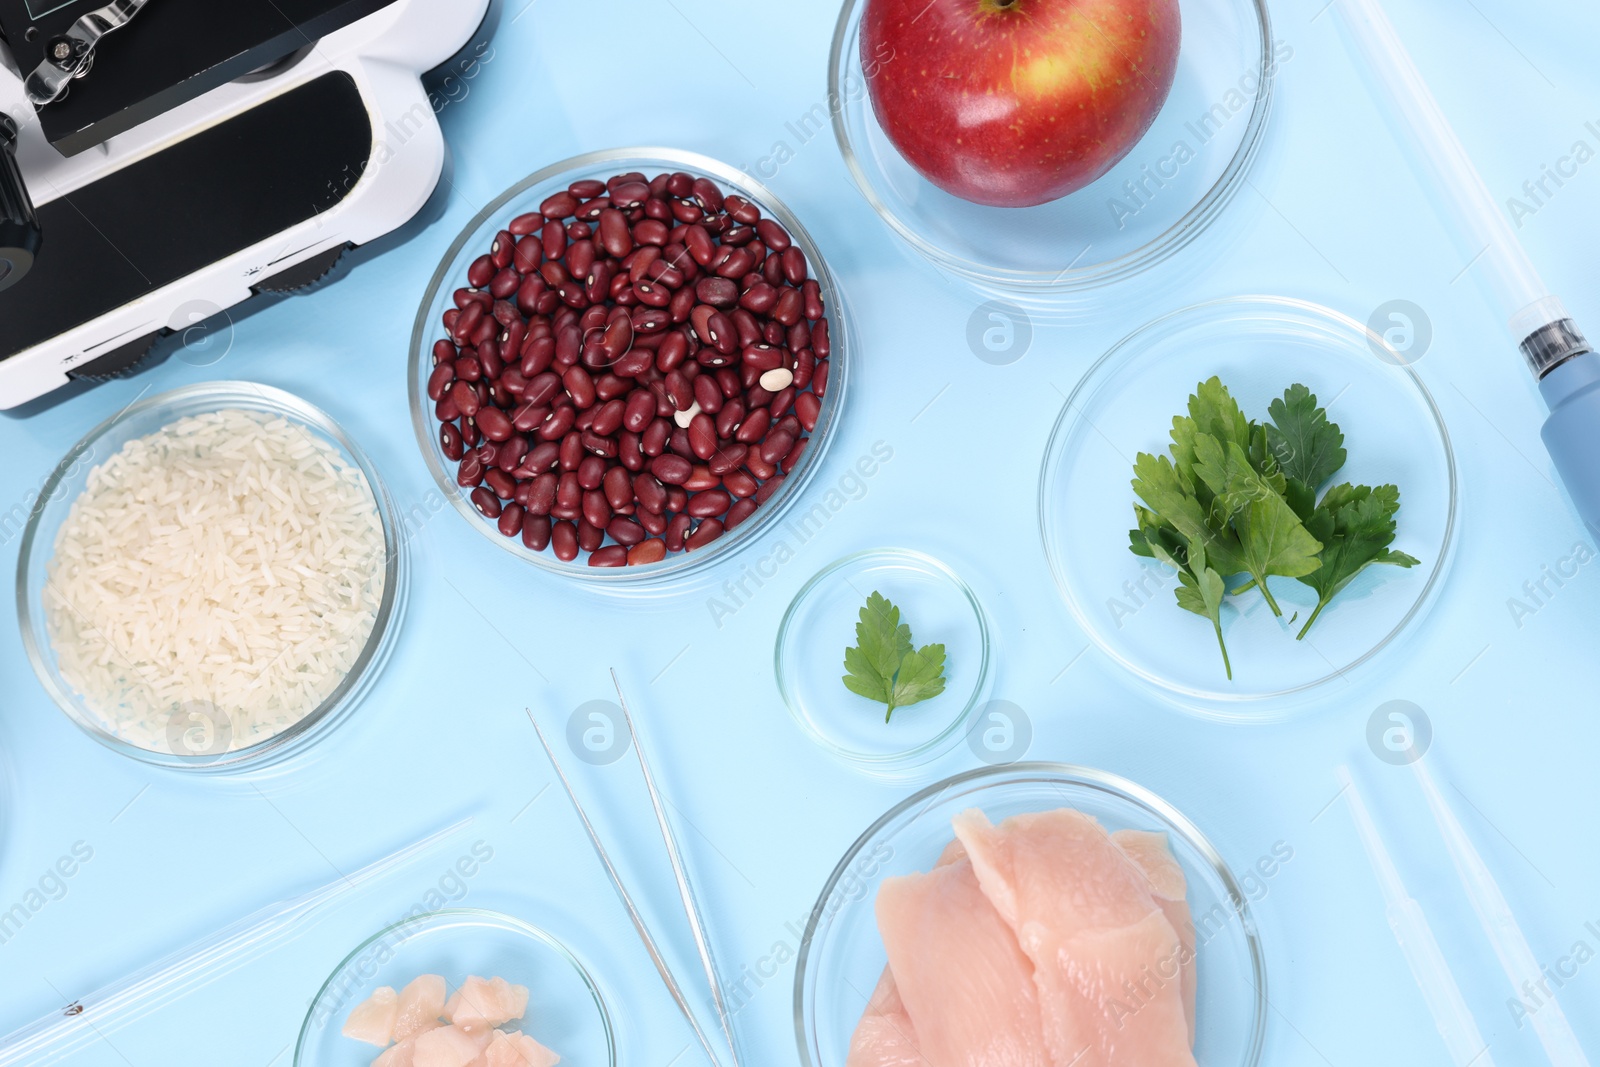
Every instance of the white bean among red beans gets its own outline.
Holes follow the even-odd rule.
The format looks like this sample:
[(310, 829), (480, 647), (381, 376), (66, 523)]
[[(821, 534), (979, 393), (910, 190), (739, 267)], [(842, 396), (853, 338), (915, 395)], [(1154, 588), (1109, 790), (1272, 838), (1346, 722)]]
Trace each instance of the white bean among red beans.
[(435, 343), (427, 390), (440, 423), (439, 442), (476, 508), (506, 536), (570, 562), (586, 551), (590, 566), (613, 567), (651, 563), (708, 544), (748, 519), (797, 465), (819, 418), (828, 380), (830, 338), (820, 287), (787, 231), (740, 195), (725, 196), (712, 180), (680, 172), (648, 178), (636, 172), (575, 183), (511, 222), (475, 262), (442, 319), (446, 336)]

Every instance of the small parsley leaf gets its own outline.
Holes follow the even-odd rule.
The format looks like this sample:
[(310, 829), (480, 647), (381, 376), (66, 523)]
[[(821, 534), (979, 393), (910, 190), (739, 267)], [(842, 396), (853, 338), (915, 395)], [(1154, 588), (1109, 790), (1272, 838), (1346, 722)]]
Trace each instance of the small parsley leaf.
[(843, 683), (852, 693), (887, 706), (886, 723), (895, 709), (927, 700), (943, 692), (945, 685), (943, 672), (946, 656), (944, 644), (930, 644), (914, 650), (909, 624), (902, 623), (900, 609), (875, 590), (860, 611), (856, 631), (857, 644), (845, 650)]

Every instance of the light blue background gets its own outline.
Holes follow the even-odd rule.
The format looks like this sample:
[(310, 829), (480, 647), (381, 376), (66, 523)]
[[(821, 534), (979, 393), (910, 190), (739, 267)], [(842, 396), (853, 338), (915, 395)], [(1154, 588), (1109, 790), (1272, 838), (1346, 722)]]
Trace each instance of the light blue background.
[[(1590, 565), (1519, 626), (1506, 603), (1584, 540), (1537, 438), (1544, 411), (1494, 309), (1487, 306), (1355, 70), (1325, 0), (1274, 2), (1275, 36), (1291, 44), (1261, 158), (1220, 223), (1166, 272), (1120, 285), (1090, 321), (1040, 326), (1024, 359), (1000, 368), (973, 358), (964, 334), (979, 297), (895, 241), (850, 184), (830, 135), (797, 146), (783, 125), (824, 99), (832, 5), (653, 0), (587, 5), (510, 0), (490, 61), (441, 117), (456, 154), (444, 218), (322, 291), (237, 319), (223, 360), (205, 368), (179, 359), (24, 419), (0, 418), (0, 502), (19, 502), (83, 433), (138, 394), (211, 378), (246, 378), (290, 389), (330, 412), (368, 449), (405, 509), (433, 492), (413, 439), (403, 371), (415, 304), (447, 243), (479, 207), (528, 172), (581, 151), (632, 144), (669, 144), (752, 165), (783, 138), (798, 151), (769, 184), (814, 231), (857, 317), (854, 394), (821, 480), (833, 481), (878, 439), (895, 451), (869, 488), (719, 630), (700, 587), (624, 604), (518, 564), (444, 508), (414, 540), (412, 600), (396, 656), (359, 714), (283, 775), (252, 783), (157, 773), (98, 747), (50, 705), (25, 662), (11, 613), (0, 613), (1, 740), (12, 782), (0, 821), (0, 908), (10, 907), (79, 840), (94, 858), (0, 950), (0, 1030), (8, 1030), (268, 902), (327, 881), (465, 812), (495, 855), (469, 883), (463, 904), (506, 910), (550, 929), (591, 965), (616, 1014), (625, 1063), (667, 1067), (690, 1041), (611, 894), (521, 712), (528, 705), (558, 732), (580, 703), (610, 696), (605, 668), (616, 665), (652, 738), (658, 776), (675, 803), (724, 969), (735, 975), (794, 938), (827, 874), (857, 833), (910, 789), (865, 779), (818, 751), (787, 717), (771, 672), (773, 636), (788, 599), (810, 575), (848, 551), (894, 543), (943, 557), (979, 591), (995, 627), (996, 695), (1024, 707), (1036, 732), (1030, 755), (1103, 767), (1156, 790), (1193, 818), (1239, 871), (1283, 844), (1294, 850), (1254, 906), (1267, 945), (1272, 1011), (1265, 1062), (1287, 1065), (1445, 1063), (1444, 1051), (1386, 923), (1380, 894), (1334, 783), (1333, 766), (1351, 761), (1502, 1065), (1543, 1062), (1530, 1030), (1512, 1025), (1503, 982), (1410, 777), (1367, 752), (1367, 717), (1387, 699), (1415, 700), (1433, 718), (1433, 765), (1520, 916), (1537, 956), (1553, 964), (1600, 919), (1600, 863), (1591, 822), (1600, 803), (1596, 578)], [(1113, 341), (1159, 311), (1247, 291), (1309, 297), (1360, 318), (1397, 297), (1425, 307), (1436, 335), (1421, 369), (1454, 434), (1464, 489), (1459, 549), (1442, 598), (1407, 638), (1346, 688), (1277, 726), (1222, 726), (1181, 714), (1142, 691), (1086, 644), (1054, 592), (1038, 541), (1036, 465), (1066, 390)], [(1509, 196), (1600, 121), (1600, 9), (1580, 2), (1398, 0), (1386, 5), (1498, 198)], [(399, 876), (289, 945), (77, 1059), (94, 1064), (286, 1064), (308, 1000), (348, 948), (426, 895), (465, 844)], [(696, 972), (631, 759), (595, 770), (573, 761), (584, 794), (670, 938), (686, 980)], [(1600, 162), (1590, 164), (1522, 229), (1533, 257), (1580, 321), (1600, 332), (1591, 236), (1600, 225)], [(792, 964), (762, 988), (739, 1018), (751, 1064), (793, 1063)], [(1600, 964), (1589, 964), (1562, 994), (1578, 1036), (1600, 1056)], [(17, 540), (0, 544), (0, 568), (14, 566)], [(964, 747), (940, 771), (972, 763)]]

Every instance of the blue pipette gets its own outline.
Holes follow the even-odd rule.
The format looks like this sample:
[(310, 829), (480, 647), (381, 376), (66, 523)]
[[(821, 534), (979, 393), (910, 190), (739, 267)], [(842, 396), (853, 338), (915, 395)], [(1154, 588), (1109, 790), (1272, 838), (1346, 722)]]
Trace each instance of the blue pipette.
[(1498, 301), (1550, 411), (1541, 436), (1582, 521), (1600, 533), (1600, 396), (1600, 360), (1558, 299), (1550, 293), (1418, 71), (1377, 0), (1335, 0), (1351, 38), (1410, 135), (1413, 159), (1422, 165), (1448, 221), (1453, 223), (1474, 268)]

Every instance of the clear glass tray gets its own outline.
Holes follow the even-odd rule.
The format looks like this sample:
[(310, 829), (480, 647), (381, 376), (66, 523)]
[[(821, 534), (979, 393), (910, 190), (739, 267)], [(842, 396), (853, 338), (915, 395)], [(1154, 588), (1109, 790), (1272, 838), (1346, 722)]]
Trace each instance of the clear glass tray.
[[(846, 0), (835, 31), (829, 73), (832, 124), (846, 164), (860, 191), (889, 226), (919, 252), (943, 268), (976, 281), (1021, 290), (1072, 291), (1096, 287), (1131, 277), (1166, 259), (1204, 233), (1242, 183), (1265, 129), (1277, 67), (1293, 53), (1287, 45), (1274, 45), (1264, 0), (1180, 0), (1183, 36), (1175, 84), (1153, 126), (1125, 158), (1094, 183), (1060, 200), (1030, 208), (996, 208), (968, 202), (939, 189), (914, 170), (887, 139), (873, 111), (861, 54), (860, 23), (866, 0)], [(892, 58), (875, 70), (876, 77), (888, 76)]]
[[(1222, 717), (1269, 718), (1314, 692), (1349, 685), (1352, 672), (1390, 644), (1423, 611), (1448, 566), (1457, 513), (1457, 468), (1446, 427), (1424, 383), (1381, 338), (1356, 321), (1320, 306), (1283, 298), (1245, 297), (1197, 305), (1161, 317), (1121, 341), (1092, 368), (1066, 403), (1050, 440), (1041, 473), (1039, 512), (1046, 554), (1061, 596), (1088, 637), (1117, 664), (1192, 710)], [(1344, 432), (1349, 459), (1337, 479), (1372, 485), (1393, 483), (1402, 490), (1395, 547), (1422, 561), (1418, 567), (1370, 566), (1330, 604), (1303, 642), (1295, 639), (1316, 603), (1315, 593), (1297, 581), (1275, 578), (1269, 584), (1285, 615), (1275, 618), (1258, 591), (1227, 599), (1222, 622), (1235, 678), (1229, 683), (1210, 623), (1176, 606), (1171, 570), (1130, 553), (1128, 533), (1134, 524), (1133, 464), (1136, 453), (1165, 454), (1173, 417), (1182, 413), (1198, 382), (1219, 375), (1250, 418), (1265, 420), (1269, 402), (1297, 381), (1312, 389)]]

